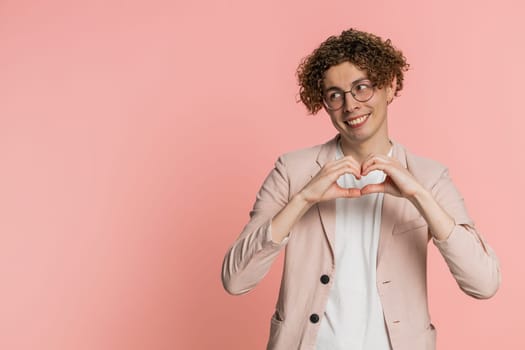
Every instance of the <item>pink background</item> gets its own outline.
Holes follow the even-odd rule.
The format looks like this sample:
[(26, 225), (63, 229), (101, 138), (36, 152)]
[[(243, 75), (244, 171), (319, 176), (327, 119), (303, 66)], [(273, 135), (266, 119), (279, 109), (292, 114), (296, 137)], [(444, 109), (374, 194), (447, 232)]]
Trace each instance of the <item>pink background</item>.
[(246, 222), (255, 194), (279, 153), (324, 142), (335, 134), (325, 113), (311, 118), (297, 100), (295, 69), (299, 61), (329, 35), (353, 26), (392, 39), (412, 63), (402, 95), (390, 107), (391, 136), (416, 152), (447, 164), (479, 229), (499, 255), (503, 273), (502, 288), (492, 300), (478, 301), (461, 294), (433, 245), (429, 259), (431, 313), (438, 330), (438, 349), (524, 349), (524, 288), (522, 268), (525, 243), (522, 220), (525, 175), (523, 93), (525, 51), (523, 47), (524, 8), (515, 1), (415, 1), (240, 1), (28, 1), (0, 0), (0, 349), (263, 349), (278, 290), (282, 256), (260, 286), (243, 297), (230, 297), (220, 286), (221, 259)]

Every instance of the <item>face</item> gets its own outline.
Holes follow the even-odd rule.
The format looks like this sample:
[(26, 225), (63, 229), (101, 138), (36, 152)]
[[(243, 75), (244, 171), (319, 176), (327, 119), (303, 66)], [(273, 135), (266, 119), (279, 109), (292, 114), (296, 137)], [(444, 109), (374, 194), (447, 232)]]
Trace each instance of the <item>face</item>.
[[(341, 108), (337, 110), (331, 110), (325, 107), (325, 109), (329, 115), (334, 126), (340, 133), (344, 142), (350, 145), (358, 145), (366, 143), (383, 142), (388, 139), (387, 118), (387, 106), (394, 96), (396, 83), (394, 78), (392, 84), (381, 89), (375, 88), (373, 96), (367, 102), (360, 102), (355, 99), (350, 92), (346, 93), (345, 98), (345, 102)], [(360, 90), (359, 82), (368, 82), (366, 72), (358, 68), (349, 62), (344, 62), (329, 68), (325, 73), (323, 83), (324, 91), (328, 91), (332, 88), (348, 91), (353, 88), (353, 92)]]

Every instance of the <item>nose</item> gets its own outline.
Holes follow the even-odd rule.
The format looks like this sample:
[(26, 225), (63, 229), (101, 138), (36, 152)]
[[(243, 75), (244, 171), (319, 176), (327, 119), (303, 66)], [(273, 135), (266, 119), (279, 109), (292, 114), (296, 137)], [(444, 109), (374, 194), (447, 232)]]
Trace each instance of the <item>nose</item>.
[(344, 108), (345, 112), (350, 112), (354, 110), (359, 109), (360, 105), (360, 103), (356, 100), (355, 99), (351, 93), (352, 92), (346, 92), (345, 95), (345, 99)]

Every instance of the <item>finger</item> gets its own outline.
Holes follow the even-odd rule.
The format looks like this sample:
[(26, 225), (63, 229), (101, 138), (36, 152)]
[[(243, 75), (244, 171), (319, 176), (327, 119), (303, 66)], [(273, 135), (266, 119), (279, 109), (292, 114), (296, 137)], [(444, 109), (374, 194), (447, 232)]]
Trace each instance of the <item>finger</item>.
[(365, 176), (369, 174), (371, 172), (375, 170), (379, 170), (384, 172), (388, 175), (392, 173), (394, 167), (391, 163), (385, 162), (378, 162), (369, 165), (365, 168), (362, 171), (362, 175)]
[(375, 193), (385, 193), (386, 191), (386, 182), (381, 182), (383, 183), (375, 184), (369, 184), (363, 187), (360, 192), (361, 192), (362, 195), (365, 195)]
[(337, 197), (350, 198), (354, 198), (361, 197), (361, 190), (358, 188), (343, 188), (336, 184), (337, 188), (337, 193), (340, 195)]
[(357, 178), (361, 178), (361, 175), (359, 167), (349, 163), (343, 163), (330, 170), (328, 174), (332, 177), (333, 181), (335, 181), (341, 176), (347, 173), (352, 174)]
[[(345, 194), (339, 193), (337, 190), (337, 181), (340, 177), (346, 173), (355, 174), (353, 175), (359, 176), (359, 171), (348, 164), (341, 164), (338, 168), (332, 169), (328, 171), (326, 169), (320, 174), (316, 175), (315, 179), (311, 179), (310, 188), (321, 196), (324, 192), (329, 198), (334, 198), (338, 196), (345, 196)], [(329, 193), (325, 192), (328, 191)]]
[(364, 186), (361, 190), (361, 194), (364, 195), (375, 193), (384, 193), (400, 197), (401, 195), (400, 191), (390, 177), (387, 176), (385, 180), (381, 183), (377, 184), (371, 184)]
[(336, 164), (340, 162), (349, 162), (357, 167), (360, 167), (360, 163), (353, 157), (349, 155), (350, 156), (345, 156), (335, 161)]
[(358, 168), (360, 168), (360, 164), (354, 157), (350, 156), (346, 156), (341, 159), (343, 159), (349, 161)]
[(329, 164), (327, 163), (328, 165), (327, 170), (329, 171), (332, 169), (336, 169), (347, 164), (358, 170), (358, 175), (360, 175), (361, 170), (360, 172), (361, 167), (359, 163), (352, 157), (348, 156), (335, 161), (334, 161)]
[(383, 160), (378, 157), (374, 155), (374, 156), (371, 157), (365, 160), (361, 166), (361, 173), (362, 171), (363, 175), (366, 175), (369, 171), (368, 169), (375, 164), (384, 163), (384, 160)]
[(371, 165), (379, 163), (390, 163), (392, 160), (392, 158), (387, 156), (371, 154), (363, 161), (363, 163), (361, 167), (361, 172), (366, 176), (365, 172)]

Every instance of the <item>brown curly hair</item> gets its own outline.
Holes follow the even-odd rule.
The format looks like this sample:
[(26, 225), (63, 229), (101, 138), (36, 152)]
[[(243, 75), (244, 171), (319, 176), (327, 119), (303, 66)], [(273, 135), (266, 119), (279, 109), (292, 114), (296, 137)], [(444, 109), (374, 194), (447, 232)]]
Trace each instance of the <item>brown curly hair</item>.
[(324, 72), (333, 66), (348, 61), (367, 72), (369, 78), (379, 89), (389, 84), (395, 76), (397, 80), (395, 95), (403, 88), (404, 71), (408, 70), (409, 66), (403, 54), (392, 45), (390, 39), (383, 41), (380, 37), (373, 34), (353, 29), (343, 31), (339, 36), (331, 36), (309, 55), (303, 59), (296, 72), (300, 88), (299, 92), (300, 98), (311, 114), (316, 114), (323, 106), (322, 100)]

